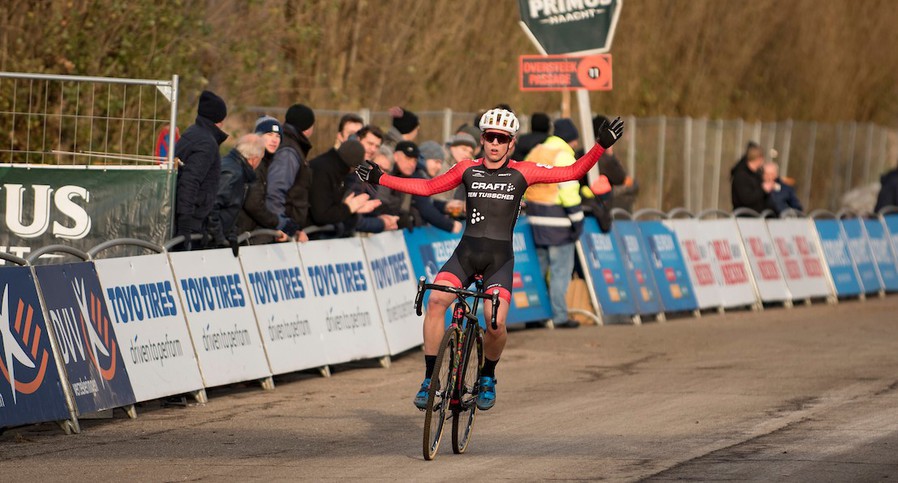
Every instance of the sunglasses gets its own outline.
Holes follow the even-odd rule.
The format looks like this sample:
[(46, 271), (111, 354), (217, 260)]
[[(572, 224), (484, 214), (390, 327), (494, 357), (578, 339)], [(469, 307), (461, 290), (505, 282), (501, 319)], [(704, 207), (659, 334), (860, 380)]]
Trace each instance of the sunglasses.
[(501, 133), (491, 132), (487, 132), (482, 134), (483, 139), (487, 142), (490, 143), (498, 142), (500, 144), (505, 144), (509, 143), (513, 138), (507, 134)]

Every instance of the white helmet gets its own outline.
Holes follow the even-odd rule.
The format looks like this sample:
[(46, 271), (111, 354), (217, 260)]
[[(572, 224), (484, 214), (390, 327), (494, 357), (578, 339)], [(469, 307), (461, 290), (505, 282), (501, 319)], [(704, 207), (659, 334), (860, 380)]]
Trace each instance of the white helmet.
[(514, 113), (504, 109), (496, 108), (488, 111), (481, 116), (479, 124), (479, 128), (483, 131), (490, 129), (500, 130), (508, 133), (514, 138), (520, 127), (519, 122)]

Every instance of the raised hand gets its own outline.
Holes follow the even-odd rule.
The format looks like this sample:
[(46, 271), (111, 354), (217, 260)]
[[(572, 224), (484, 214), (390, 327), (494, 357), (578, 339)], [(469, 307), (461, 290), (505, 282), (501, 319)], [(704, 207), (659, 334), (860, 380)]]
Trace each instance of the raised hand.
[(598, 142), (603, 148), (607, 149), (610, 147), (622, 136), (624, 123), (619, 116), (610, 122), (606, 121), (601, 125), (597, 134), (598, 138)]

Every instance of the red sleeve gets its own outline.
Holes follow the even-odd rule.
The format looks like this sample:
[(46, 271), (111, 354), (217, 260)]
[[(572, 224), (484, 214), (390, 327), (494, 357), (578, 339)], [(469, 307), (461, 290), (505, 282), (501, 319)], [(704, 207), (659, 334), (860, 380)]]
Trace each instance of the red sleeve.
[(529, 186), (530, 185), (541, 183), (556, 183), (573, 180), (579, 180), (594, 166), (601, 156), (605, 149), (600, 144), (596, 143), (590, 151), (580, 158), (573, 165), (562, 167), (547, 166), (530, 162), (521, 162), (515, 165), (515, 168), (519, 170), (524, 176)]
[(402, 192), (422, 196), (428, 196), (450, 190), (456, 187), (461, 183), (463, 172), (474, 162), (470, 160), (463, 160), (455, 165), (447, 172), (432, 179), (410, 178), (406, 178), (385, 174), (380, 179), (380, 184), (384, 186)]

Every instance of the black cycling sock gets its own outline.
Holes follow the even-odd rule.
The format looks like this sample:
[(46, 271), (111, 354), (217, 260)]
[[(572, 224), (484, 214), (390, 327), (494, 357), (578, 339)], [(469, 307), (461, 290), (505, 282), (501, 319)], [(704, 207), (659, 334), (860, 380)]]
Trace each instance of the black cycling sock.
[(495, 368), (498, 363), (498, 359), (494, 361), (484, 357), (484, 363), (483, 367), (481, 371), (481, 376), (483, 376), (495, 378)]
[(425, 371), (425, 378), (431, 378), (433, 373), (434, 368), (437, 356), (424, 355), (426, 368)]

